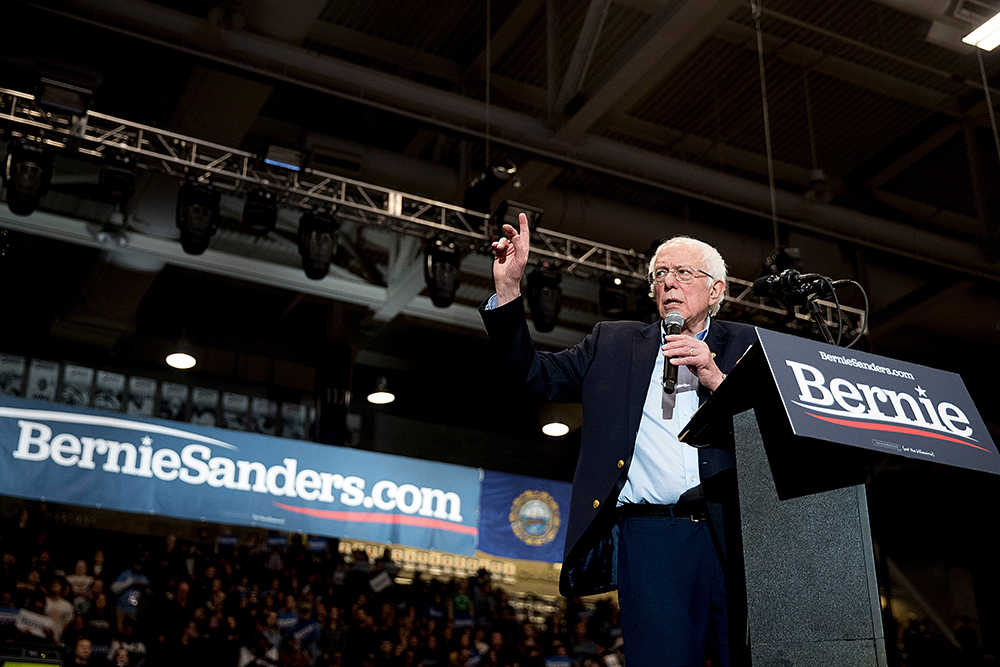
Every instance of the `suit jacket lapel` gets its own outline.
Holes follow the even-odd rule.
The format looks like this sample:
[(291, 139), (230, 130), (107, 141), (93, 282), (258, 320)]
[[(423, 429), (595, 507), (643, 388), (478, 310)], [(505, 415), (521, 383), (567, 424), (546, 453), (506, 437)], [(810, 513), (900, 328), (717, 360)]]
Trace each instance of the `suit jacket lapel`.
[(638, 331), (633, 339), (633, 344), (631, 360), (631, 375), (629, 404), (629, 427), (630, 438), (628, 444), (630, 451), (634, 444), (636, 435), (638, 431), (645, 399), (648, 392), (651, 375), (660, 345), (660, 323), (658, 321)]

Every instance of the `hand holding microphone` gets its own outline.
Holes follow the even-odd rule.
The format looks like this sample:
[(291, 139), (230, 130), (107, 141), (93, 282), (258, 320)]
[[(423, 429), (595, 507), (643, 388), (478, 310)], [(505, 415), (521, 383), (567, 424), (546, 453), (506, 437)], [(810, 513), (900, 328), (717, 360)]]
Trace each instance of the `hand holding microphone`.
[[(670, 358), (664, 359), (664, 371), (662, 383), (664, 392), (670, 394), (675, 392), (678, 374), (678, 366), (670, 363)], [(663, 324), (664, 334), (668, 336), (680, 334), (684, 323), (684, 317), (676, 312), (670, 312), (664, 317)]]

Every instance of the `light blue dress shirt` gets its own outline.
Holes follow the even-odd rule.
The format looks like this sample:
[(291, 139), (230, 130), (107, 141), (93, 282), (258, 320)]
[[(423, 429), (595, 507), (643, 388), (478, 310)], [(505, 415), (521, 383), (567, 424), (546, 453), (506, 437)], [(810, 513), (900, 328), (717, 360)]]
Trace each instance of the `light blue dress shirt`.
[[(662, 382), (665, 360), (663, 354), (658, 350), (650, 379), (627, 479), (618, 497), (618, 505), (632, 503), (674, 504), (685, 491), (700, 484), (698, 450), (679, 441), (678, 435), (699, 406), (697, 377), (685, 366), (678, 367), (678, 378), (675, 392), (671, 395), (663, 391)], [(705, 340), (712, 318), (708, 318), (705, 328), (695, 336), (699, 340)]]

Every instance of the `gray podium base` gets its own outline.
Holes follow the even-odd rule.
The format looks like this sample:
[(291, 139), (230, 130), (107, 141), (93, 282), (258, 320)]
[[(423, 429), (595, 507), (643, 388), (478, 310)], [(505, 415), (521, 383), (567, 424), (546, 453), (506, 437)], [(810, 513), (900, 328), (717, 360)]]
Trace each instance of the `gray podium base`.
[[(746, 411), (734, 417), (740, 509), (748, 607), (750, 654), (753, 667), (887, 667), (864, 485), (859, 485), (780, 501), (754, 411)], [(802, 475), (809, 475), (809, 463), (802, 467)]]

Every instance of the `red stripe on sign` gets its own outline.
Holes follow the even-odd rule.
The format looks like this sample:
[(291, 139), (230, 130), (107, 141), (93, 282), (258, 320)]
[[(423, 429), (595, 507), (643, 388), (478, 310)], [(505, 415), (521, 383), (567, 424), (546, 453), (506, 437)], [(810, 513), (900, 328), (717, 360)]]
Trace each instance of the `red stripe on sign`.
[(986, 448), (944, 435), (907, 427), (892, 425), (883, 425), (866, 422), (862, 422), (850, 420), (837, 419), (806, 412), (810, 416), (828, 422), (849, 427), (870, 430), (896, 432), (949, 441), (973, 447), (981, 450), (990, 453)]
[(287, 505), (274, 501), (274, 506), (288, 511), (324, 519), (348, 522), (380, 524), (395, 524), (442, 530), (471, 535), (477, 535), (479, 530), (475, 527), (456, 524), (442, 520), (395, 514), (373, 513), (325, 510)]

